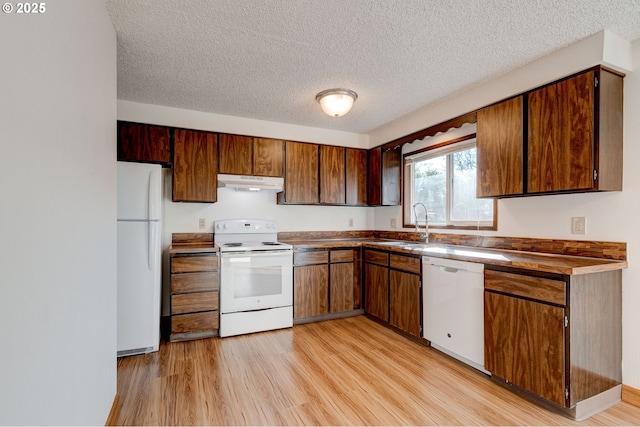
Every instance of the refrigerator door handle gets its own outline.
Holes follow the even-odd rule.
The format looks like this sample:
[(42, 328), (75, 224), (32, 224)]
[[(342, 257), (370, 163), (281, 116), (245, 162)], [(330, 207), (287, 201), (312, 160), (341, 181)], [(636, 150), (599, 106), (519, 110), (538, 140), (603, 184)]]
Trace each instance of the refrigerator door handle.
[(149, 172), (148, 191), (148, 220), (156, 220), (160, 219), (160, 210), (161, 202), (160, 204), (161, 190), (161, 175), (159, 171), (154, 170)]
[(155, 248), (157, 237), (157, 222), (147, 221), (148, 231), (148, 270), (153, 271), (155, 267)]

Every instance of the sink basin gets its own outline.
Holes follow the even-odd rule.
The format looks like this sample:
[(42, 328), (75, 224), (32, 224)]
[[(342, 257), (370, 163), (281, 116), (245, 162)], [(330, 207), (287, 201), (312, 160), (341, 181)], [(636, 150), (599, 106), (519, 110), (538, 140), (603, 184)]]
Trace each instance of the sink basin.
[(396, 247), (404, 249), (415, 250), (426, 250), (430, 248), (442, 246), (440, 245), (432, 243), (418, 242), (396, 241), (391, 241), (389, 242), (376, 242), (376, 244)]

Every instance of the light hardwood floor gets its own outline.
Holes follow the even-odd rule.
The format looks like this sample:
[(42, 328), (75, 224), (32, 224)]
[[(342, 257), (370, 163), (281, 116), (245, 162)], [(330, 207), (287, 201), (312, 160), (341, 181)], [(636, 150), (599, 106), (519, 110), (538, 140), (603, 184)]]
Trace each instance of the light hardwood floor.
[(432, 349), (411, 341), (363, 316), (301, 325), (289, 329), (222, 339), (214, 338), (178, 343), (162, 343), (159, 352), (148, 355), (127, 357), (118, 360), (118, 398), (108, 421), (109, 425), (514, 425), (640, 425), (640, 408), (623, 402), (583, 422), (578, 423), (536, 405), (495, 383), (486, 376)]

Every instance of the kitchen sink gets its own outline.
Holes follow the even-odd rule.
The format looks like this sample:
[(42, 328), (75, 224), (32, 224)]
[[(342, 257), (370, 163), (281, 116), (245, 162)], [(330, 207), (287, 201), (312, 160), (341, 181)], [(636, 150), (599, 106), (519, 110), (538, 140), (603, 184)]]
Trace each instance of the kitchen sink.
[(392, 241), (390, 242), (375, 242), (376, 244), (388, 246), (396, 247), (404, 249), (419, 250), (426, 250), (430, 248), (442, 246), (437, 244), (432, 243), (418, 242), (396, 241)]

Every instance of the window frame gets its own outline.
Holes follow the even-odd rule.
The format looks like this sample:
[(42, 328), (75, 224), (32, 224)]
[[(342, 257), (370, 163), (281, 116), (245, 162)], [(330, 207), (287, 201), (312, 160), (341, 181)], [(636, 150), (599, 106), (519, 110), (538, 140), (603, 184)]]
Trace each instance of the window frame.
[[(407, 172), (411, 170), (408, 160), (421, 154), (436, 151), (433, 156), (454, 154), (454, 152), (464, 150), (466, 146), (472, 146), (477, 147), (475, 140), (476, 138), (476, 133), (472, 133), (458, 138), (451, 139), (407, 153), (403, 153), (402, 174), (403, 190), (402, 205), (402, 213), (403, 227), (406, 228), (416, 227), (413, 221), (413, 176), (407, 176)], [(479, 224), (475, 220), (473, 225), (469, 222), (456, 224), (429, 224), (430, 229), (474, 230), (482, 230), (497, 231), (498, 212), (497, 200), (493, 199), (493, 215), (492, 224), (483, 223)], [(452, 198), (447, 195), (447, 220), (448, 222), (451, 214), (451, 208)], [(451, 180), (447, 180), (447, 191), (448, 195), (452, 186)], [(449, 162), (451, 161), (447, 158), (447, 173), (449, 176)]]

